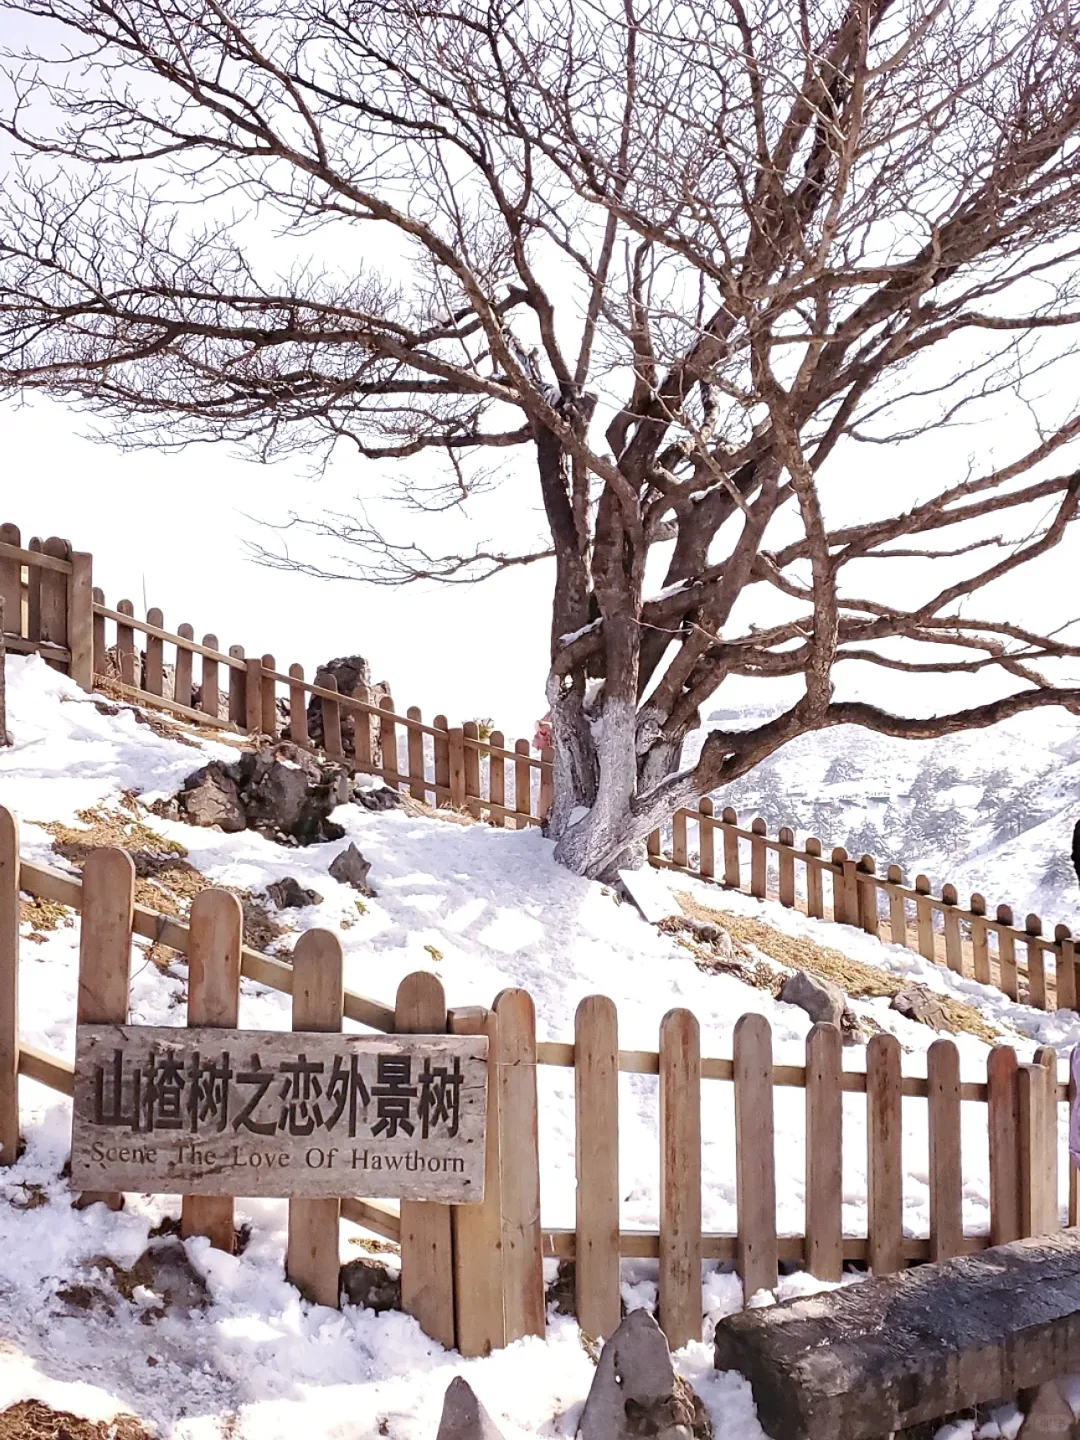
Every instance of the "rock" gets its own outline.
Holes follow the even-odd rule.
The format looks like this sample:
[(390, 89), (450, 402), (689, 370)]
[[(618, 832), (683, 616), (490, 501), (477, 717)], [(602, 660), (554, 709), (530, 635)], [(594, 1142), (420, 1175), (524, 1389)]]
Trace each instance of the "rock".
[[(144, 1307), (147, 1317), (159, 1316), (166, 1311), (186, 1313), (205, 1308), (209, 1302), (209, 1294), (205, 1281), (192, 1267), (185, 1245), (177, 1237), (165, 1237), (152, 1240), (135, 1264), (124, 1270), (107, 1257), (98, 1257), (90, 1262), (91, 1266), (109, 1273), (117, 1290), (128, 1300), (137, 1300), (137, 1290), (149, 1291), (159, 1299), (158, 1303)], [(76, 1291), (85, 1290), (90, 1297), (94, 1293), (91, 1287), (77, 1287), (66, 1292), (58, 1292), (67, 1303), (77, 1305), (84, 1297)]]
[(187, 778), (176, 798), (179, 818), (198, 825), (215, 826), (229, 833), (248, 828), (282, 843), (304, 845), (342, 838), (345, 830), (328, 819), (331, 812), (350, 797), (349, 773), (343, 765), (323, 761), (285, 740), (243, 753), (232, 764), (214, 760)]
[(328, 870), (329, 875), (340, 883), (348, 884), (365, 895), (373, 896), (377, 893), (368, 883), (368, 876), (371, 866), (353, 842), (337, 855), (331, 863)]
[(996, 1402), (1074, 1371), (1080, 1348), (1080, 1232), (1068, 1230), (1003, 1246), (762, 1309), (748, 1310), (718, 1321), (714, 1359), (717, 1370), (737, 1370), (750, 1381), (761, 1425), (767, 1434), (790, 1440), (872, 1440), (988, 1402)]
[(294, 877), (288, 876), (267, 886), (266, 893), (277, 908), (301, 908), (322, 903), (323, 897), (317, 892), (301, 886)]
[(504, 1440), (500, 1432), (467, 1381), (458, 1375), (451, 1382), (445, 1394), (442, 1414), (436, 1440)]
[(795, 1005), (804, 1010), (814, 1023), (831, 1023), (839, 1028), (846, 1009), (846, 998), (842, 990), (834, 984), (802, 970), (798, 970), (785, 980), (778, 997), (781, 1002)]
[(647, 1310), (632, 1310), (604, 1345), (579, 1425), (580, 1440), (637, 1440), (641, 1437), (655, 1437), (659, 1440), (711, 1440), (711, 1422), (699, 1398), (686, 1382), (675, 1374), (665, 1337)]
[(349, 1304), (362, 1306), (378, 1313), (401, 1309), (401, 1287), (400, 1272), (395, 1272), (379, 1262), (364, 1258), (358, 1258), (342, 1266), (340, 1273), (340, 1289)]
[(376, 788), (365, 788), (356, 790), (353, 797), (356, 803), (368, 810), (374, 812), (380, 812), (403, 807), (405, 802), (404, 797), (401, 793), (388, 787), (383, 786)]
[(1048, 1382), (1033, 1392), (1026, 1408), (1026, 1415), (1018, 1435), (1018, 1440), (1051, 1440), (1055, 1437), (1068, 1440), (1074, 1429), (1074, 1415), (1071, 1407), (1057, 1382)]
[(907, 1017), (924, 1024), (935, 1030), (946, 1030), (952, 1033), (953, 1028), (949, 1022), (946, 1010), (936, 995), (926, 987), (914, 982), (905, 986), (895, 994), (890, 1003), (890, 1008)]
[[(354, 655), (332, 659), (317, 669), (313, 682), (316, 687), (325, 687), (328, 680), (333, 678), (340, 694), (354, 697), (377, 706), (381, 699), (389, 697), (389, 688), (385, 683), (372, 684), (370, 666), (365, 657)], [(356, 713), (342, 706), (341, 715), (342, 747), (345, 755), (356, 756), (355, 726), (359, 723), (368, 725), (372, 763), (377, 768), (382, 768), (381, 727), (376, 717)], [(308, 734), (312, 745), (324, 746), (322, 702), (318, 696), (313, 696), (308, 707)]]

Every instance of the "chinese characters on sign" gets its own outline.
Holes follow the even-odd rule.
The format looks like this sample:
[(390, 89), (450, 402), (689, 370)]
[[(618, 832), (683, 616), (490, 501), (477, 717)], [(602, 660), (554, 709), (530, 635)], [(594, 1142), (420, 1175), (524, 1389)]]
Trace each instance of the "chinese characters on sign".
[(78, 1027), (72, 1166), (74, 1182), (87, 1188), (262, 1196), (391, 1196), (469, 1204), (483, 1199), (486, 1100), (486, 1038), (439, 1036), (365, 1036), (92, 1025)]

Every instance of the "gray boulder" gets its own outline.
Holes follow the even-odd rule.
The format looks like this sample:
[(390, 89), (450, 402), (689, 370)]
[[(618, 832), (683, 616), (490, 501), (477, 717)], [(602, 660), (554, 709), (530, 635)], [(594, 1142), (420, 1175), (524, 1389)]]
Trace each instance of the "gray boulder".
[(266, 886), (266, 893), (277, 908), (300, 908), (320, 904), (323, 898), (318, 892), (304, 887), (292, 876), (287, 876)]
[(890, 1003), (890, 1008), (907, 1017), (924, 1024), (935, 1030), (945, 1030), (951, 1033), (953, 1028), (949, 1023), (947, 1013), (939, 998), (929, 989), (916, 983), (911, 983), (903, 987), (893, 998)]
[(841, 989), (833, 983), (798, 969), (785, 980), (778, 997), (781, 1002), (798, 1006), (806, 1012), (814, 1023), (831, 1023), (839, 1028), (846, 1008), (846, 997)]
[(389, 787), (383, 786), (376, 788), (367, 788), (357, 789), (354, 795), (354, 800), (362, 807), (373, 812), (380, 812), (403, 807), (405, 802), (404, 797), (401, 793)]
[[(336, 657), (320, 666), (316, 672), (313, 684), (324, 689), (331, 678), (335, 683), (339, 694), (352, 697), (370, 704), (378, 705), (381, 699), (390, 695), (386, 683), (373, 684), (369, 662), (362, 655)], [(357, 753), (356, 728), (358, 724), (367, 725), (372, 763), (377, 768), (382, 768), (381, 728), (379, 720), (373, 716), (356, 712), (343, 706), (340, 713), (342, 752), (351, 757)], [(312, 744), (323, 748), (325, 742), (321, 697), (313, 696), (308, 706), (307, 723), (308, 735)]]
[(580, 1440), (696, 1440), (712, 1440), (711, 1422), (702, 1402), (687, 1382), (675, 1374), (666, 1339), (653, 1317), (641, 1309), (631, 1311), (604, 1345), (579, 1425)]
[(338, 882), (348, 884), (365, 895), (374, 896), (377, 892), (369, 885), (368, 880), (371, 864), (358, 849), (354, 843), (350, 843), (348, 847), (339, 853), (330, 864), (328, 874)]
[(451, 1382), (445, 1394), (442, 1414), (436, 1440), (504, 1440), (500, 1432), (467, 1381), (458, 1375)]
[(235, 762), (213, 761), (188, 777), (176, 799), (177, 818), (196, 825), (217, 826), (229, 833), (249, 828), (283, 844), (304, 845), (342, 838), (345, 830), (328, 819), (332, 811), (349, 798), (350, 782), (346, 767), (322, 760), (285, 740), (242, 753)]
[(359, 1258), (342, 1265), (340, 1273), (340, 1289), (349, 1304), (362, 1306), (378, 1313), (401, 1309), (401, 1285), (400, 1272), (391, 1271), (386, 1265), (371, 1259)]

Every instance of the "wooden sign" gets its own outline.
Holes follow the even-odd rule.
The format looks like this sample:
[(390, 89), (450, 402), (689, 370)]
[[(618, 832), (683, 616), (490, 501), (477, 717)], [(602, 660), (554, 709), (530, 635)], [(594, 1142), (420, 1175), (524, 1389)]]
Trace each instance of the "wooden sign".
[(366, 1036), (340, 1034), (82, 1025), (77, 1028), (72, 1153), (72, 1182), (85, 1190), (275, 1197), (393, 1197), (449, 1203), (481, 1202), (484, 1196), (487, 1038), (436, 1035)]

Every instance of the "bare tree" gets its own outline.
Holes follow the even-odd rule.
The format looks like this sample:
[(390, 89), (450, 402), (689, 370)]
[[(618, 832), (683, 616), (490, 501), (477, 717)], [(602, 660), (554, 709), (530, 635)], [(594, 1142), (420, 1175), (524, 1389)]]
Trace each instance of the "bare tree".
[[(555, 853), (578, 872), (602, 876), (639, 855), (642, 837), (675, 806), (742, 774), (797, 734), (847, 722), (898, 736), (931, 737), (1080, 697), (1058, 676), (1080, 647), (995, 614), (969, 615), (971, 598), (1053, 550), (1077, 515), (1080, 475), (1065, 462), (1080, 416), (1051, 385), (1080, 317), (1080, 37), (1067, 0), (800, 0), (628, 0), (601, 6), (589, 0), (408, 0), (3, 0), (26, 48), (9, 59), (6, 127), (19, 164), (0, 213), (0, 386), (43, 389), (115, 420), (125, 444), (240, 438), (264, 455), (350, 443), (367, 462), (402, 460), (406, 502), (422, 509), (461, 507), (488, 484), (539, 485), (548, 532), (534, 547), (433, 554), (344, 516), (311, 523), (356, 545), (363, 573), (390, 582), (420, 576), (467, 581), (554, 556), (549, 696), (556, 734)], [(881, 446), (907, 446), (1008, 403), (1025, 415), (1010, 453), (953, 470), (945, 449), (907, 507), (870, 475)], [(838, 663), (919, 673), (1000, 676), (997, 698), (927, 720), (833, 697)], [(705, 702), (730, 678), (797, 677), (800, 696), (766, 724), (711, 732), (688, 770), (680, 758)], [(295, 262), (283, 277), (259, 252), (273, 225)], [(915, 558), (921, 580), (897, 603), (894, 568)], [(867, 480), (838, 489), (832, 478), (861, 463)]]

